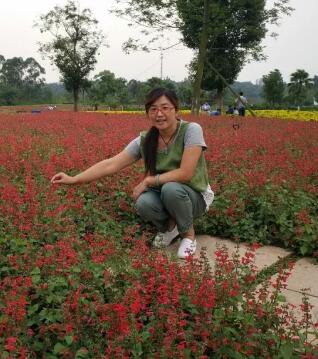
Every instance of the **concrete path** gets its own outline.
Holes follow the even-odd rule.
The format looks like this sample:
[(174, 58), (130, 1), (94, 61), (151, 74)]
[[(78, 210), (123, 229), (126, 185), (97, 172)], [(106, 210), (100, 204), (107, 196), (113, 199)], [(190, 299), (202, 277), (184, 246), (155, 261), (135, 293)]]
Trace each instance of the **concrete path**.
[[(295, 310), (296, 317), (301, 318), (300, 307), (302, 303), (302, 293), (306, 290), (310, 303), (313, 307), (311, 310), (312, 319), (314, 323), (318, 322), (318, 264), (314, 264), (314, 260), (311, 258), (302, 258), (297, 260), (294, 268), (287, 282), (287, 287), (281, 291), (288, 302), (298, 307)], [(198, 235), (197, 237), (198, 247), (195, 256), (199, 256), (202, 248), (205, 248), (212, 270), (214, 267), (215, 262), (214, 257), (215, 250), (219, 247), (226, 246), (231, 254), (237, 250), (237, 244), (232, 241), (204, 235)], [(258, 270), (266, 269), (268, 267), (276, 263), (281, 259), (286, 257), (291, 254), (291, 252), (281, 248), (273, 246), (263, 246), (256, 250), (255, 255), (255, 264)], [(167, 252), (176, 254), (178, 246), (178, 242), (176, 242), (167, 248)], [(239, 244), (238, 248), (240, 256), (244, 255), (247, 249), (246, 244)], [(275, 275), (271, 278), (275, 279)]]

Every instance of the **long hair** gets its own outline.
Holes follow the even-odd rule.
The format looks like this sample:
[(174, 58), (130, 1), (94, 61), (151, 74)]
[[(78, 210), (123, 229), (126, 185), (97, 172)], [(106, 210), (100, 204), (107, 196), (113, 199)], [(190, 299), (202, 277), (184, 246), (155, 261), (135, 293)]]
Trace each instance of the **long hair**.
[[(143, 150), (144, 150), (145, 162), (145, 175), (149, 174), (150, 175), (156, 175), (156, 156), (158, 145), (159, 132), (157, 128), (153, 126), (147, 133), (145, 138)], [(162, 96), (166, 96), (173, 105), (176, 110), (178, 110), (179, 104), (178, 98), (175, 92), (171, 90), (164, 88), (155, 88), (146, 96), (145, 107), (147, 115), (151, 106), (156, 100)]]

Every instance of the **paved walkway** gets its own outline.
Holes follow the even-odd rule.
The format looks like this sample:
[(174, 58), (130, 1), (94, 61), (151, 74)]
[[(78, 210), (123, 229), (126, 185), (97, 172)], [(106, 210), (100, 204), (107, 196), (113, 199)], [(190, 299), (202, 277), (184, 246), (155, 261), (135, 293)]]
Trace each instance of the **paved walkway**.
[[(302, 294), (306, 288), (310, 291), (307, 292), (310, 304), (314, 306), (311, 311), (313, 322), (318, 322), (318, 266), (312, 258), (302, 258), (297, 260), (291, 275), (289, 277), (287, 283), (287, 288), (282, 290), (281, 292), (285, 297), (288, 302), (298, 307), (302, 302)], [(214, 268), (214, 253), (217, 247), (224, 246), (228, 248), (230, 254), (236, 251), (237, 244), (230, 240), (226, 240), (205, 235), (197, 235), (197, 240), (198, 244), (196, 256), (199, 256), (200, 251), (204, 246), (206, 249), (208, 258), (212, 268)], [(286, 257), (291, 254), (291, 252), (281, 248), (272, 246), (263, 246), (256, 250), (255, 263), (256, 267), (260, 270), (265, 269), (274, 264), (279, 260)], [(167, 248), (168, 252), (173, 253), (177, 253), (178, 243), (176, 242)], [(239, 244), (239, 252), (242, 256), (246, 252), (247, 246), (243, 244)], [(296, 309), (295, 313), (297, 317), (300, 317), (300, 309)]]

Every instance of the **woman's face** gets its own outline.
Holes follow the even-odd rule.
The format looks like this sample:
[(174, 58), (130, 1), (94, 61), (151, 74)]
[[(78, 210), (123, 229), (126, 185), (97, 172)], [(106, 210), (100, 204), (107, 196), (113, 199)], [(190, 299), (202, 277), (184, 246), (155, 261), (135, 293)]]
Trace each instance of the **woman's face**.
[(174, 126), (177, 120), (176, 116), (177, 112), (174, 106), (166, 96), (162, 96), (156, 100), (150, 107), (148, 111), (148, 117), (151, 121), (153, 126), (154, 126), (159, 130), (166, 130), (166, 129)]

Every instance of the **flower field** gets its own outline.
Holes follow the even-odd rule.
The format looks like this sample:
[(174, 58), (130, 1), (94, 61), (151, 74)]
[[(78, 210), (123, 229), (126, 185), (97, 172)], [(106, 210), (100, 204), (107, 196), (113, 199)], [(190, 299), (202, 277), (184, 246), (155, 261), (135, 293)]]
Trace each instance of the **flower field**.
[(307, 111), (285, 110), (255, 110), (254, 112), (260, 117), (272, 118), (275, 119), (279, 118), (286, 119), (290, 120), (291, 119), (302, 121), (318, 121), (318, 111)]
[[(149, 123), (143, 116), (136, 114), (120, 114), (48, 112), (39, 114), (0, 115), (0, 348), (1, 358), (261, 358), (314, 358), (318, 356), (318, 348), (310, 342), (304, 333), (309, 324), (307, 308), (303, 305), (304, 318), (300, 321), (295, 319), (279, 293), (292, 269), (292, 263), (281, 269), (275, 282), (265, 281), (259, 284), (253, 260), (257, 244), (273, 244), (293, 249), (297, 254), (318, 257), (318, 122), (311, 122), (204, 116), (195, 119), (185, 114), (184, 119), (197, 121), (202, 125), (208, 147), (206, 155), (211, 184), (216, 196), (210, 211), (194, 224), (198, 232), (250, 242), (252, 246), (242, 259), (231, 257), (221, 247), (216, 253), (216, 272), (212, 274), (203, 255), (201, 260), (190, 260), (181, 265), (161, 251), (150, 249), (147, 244), (153, 233), (153, 228), (139, 222), (130, 196), (133, 186), (143, 177), (143, 167), (139, 163), (117, 175), (91, 184), (71, 187), (49, 185), (51, 176), (60, 170), (74, 174), (101, 160), (117, 153)], [(270, 285), (276, 288), (270, 298), (267, 291)]]

